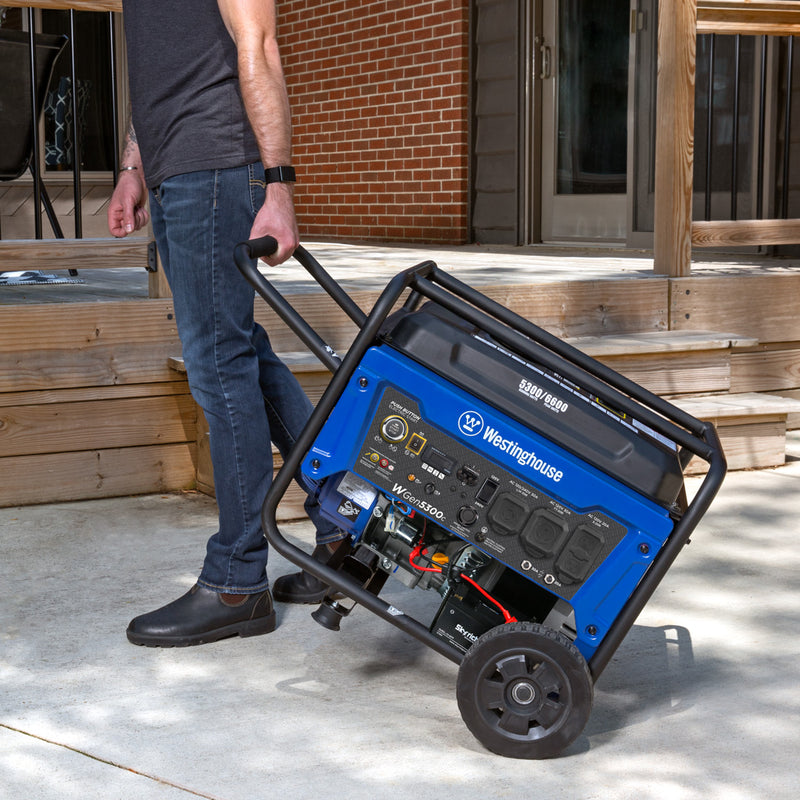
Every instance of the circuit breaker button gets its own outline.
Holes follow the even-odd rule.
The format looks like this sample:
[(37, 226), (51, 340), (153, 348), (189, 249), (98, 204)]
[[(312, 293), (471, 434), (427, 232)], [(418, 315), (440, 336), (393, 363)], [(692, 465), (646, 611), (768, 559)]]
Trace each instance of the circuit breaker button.
[(505, 493), (498, 496), (492, 505), (487, 516), (489, 523), (494, 531), (503, 535), (510, 535), (519, 533), (522, 529), (528, 515), (528, 508), (520, 501), (509, 494)]
[(416, 433), (411, 436), (409, 441), (406, 445), (406, 449), (418, 456), (428, 440)]

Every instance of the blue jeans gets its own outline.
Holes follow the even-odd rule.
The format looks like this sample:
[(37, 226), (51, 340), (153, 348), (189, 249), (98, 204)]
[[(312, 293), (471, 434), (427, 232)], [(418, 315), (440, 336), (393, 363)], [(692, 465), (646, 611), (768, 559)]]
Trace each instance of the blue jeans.
[[(191, 392), (205, 414), (210, 430), (210, 447), (219, 517), (219, 530), (209, 539), (205, 560), (198, 582), (212, 590), (231, 593), (254, 593), (267, 589), (267, 542), (262, 532), (260, 511), (274, 471), (270, 440), (284, 456), (293, 447), (313, 407), (293, 375), (273, 352), (266, 331), (253, 320), (254, 291), (238, 271), (232, 258), (235, 245), (248, 239), (253, 220), (265, 197), (262, 167), (258, 164), (237, 168), (189, 173), (170, 178), (151, 192), (151, 213), (158, 250), (173, 294), (176, 319)], [(343, 533), (319, 516), (316, 504), (309, 498), (305, 509), (317, 528), (318, 545), (342, 538)]]

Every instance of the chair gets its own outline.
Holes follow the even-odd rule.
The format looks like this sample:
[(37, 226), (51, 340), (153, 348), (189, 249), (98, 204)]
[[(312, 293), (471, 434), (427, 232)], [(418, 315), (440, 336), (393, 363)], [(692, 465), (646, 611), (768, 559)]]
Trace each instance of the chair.
[[(30, 42), (28, 32), (0, 29), (0, 181), (14, 180), (29, 170), (38, 184), (43, 204), (54, 234), (58, 238), (65, 238), (41, 176), (34, 174), (33, 162), (34, 148), (34, 122), (32, 118), (30, 65)], [(35, 34), (36, 60), (37, 126), (41, 118), (48, 89), (57, 59), (64, 49), (68, 39), (63, 35)]]
[[(57, 86), (48, 93), (44, 108), (46, 141), (45, 146), (45, 164), (47, 168), (63, 169), (72, 166), (74, 156), (73, 123), (72, 80), (66, 75), (59, 79)], [(79, 125), (81, 129), (81, 139), (84, 139), (85, 119), (91, 88), (91, 81), (79, 80), (77, 102)]]

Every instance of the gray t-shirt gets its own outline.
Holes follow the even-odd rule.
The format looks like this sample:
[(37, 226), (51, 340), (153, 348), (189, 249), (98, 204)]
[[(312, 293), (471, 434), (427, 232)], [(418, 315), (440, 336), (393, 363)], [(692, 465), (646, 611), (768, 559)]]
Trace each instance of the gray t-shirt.
[(143, 162), (147, 185), (153, 189), (170, 176), (202, 170), (228, 168), (256, 162), (260, 157), (255, 137), (246, 115), (239, 86), (236, 48), (221, 18), (216, 0), (123, 0), (133, 121)]

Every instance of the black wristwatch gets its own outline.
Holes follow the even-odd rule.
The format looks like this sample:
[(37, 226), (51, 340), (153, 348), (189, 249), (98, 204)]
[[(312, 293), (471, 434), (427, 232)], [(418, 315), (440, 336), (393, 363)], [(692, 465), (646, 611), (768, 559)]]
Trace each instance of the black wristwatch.
[(281, 182), (296, 182), (296, 173), (294, 167), (290, 166), (279, 166), (266, 169), (264, 175), (266, 184)]

